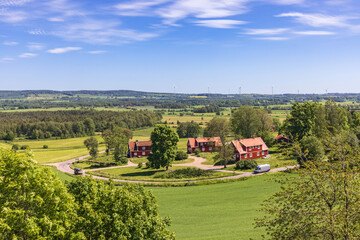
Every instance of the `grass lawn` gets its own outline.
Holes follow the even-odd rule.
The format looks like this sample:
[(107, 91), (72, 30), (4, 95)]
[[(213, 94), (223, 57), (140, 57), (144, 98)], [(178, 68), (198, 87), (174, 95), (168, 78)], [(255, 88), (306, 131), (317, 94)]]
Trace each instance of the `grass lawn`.
[[(89, 154), (84, 144), (83, 141), (89, 137), (82, 137), (80, 138), (76, 138), (48, 140), (36, 140), (18, 141), (14, 141), (13, 144), (25, 145), (29, 145), (34, 155), (35, 160), (41, 163), (50, 163), (66, 161), (71, 159)], [(105, 148), (104, 144), (99, 144), (99, 151), (104, 150)], [(101, 136), (96, 136), (99, 142), (103, 142)], [(49, 149), (43, 149), (43, 145), (48, 145)]]
[(11, 148), (11, 145), (6, 143), (0, 142), (0, 148), (7, 148), (5, 149)]
[(58, 175), (60, 179), (64, 182), (67, 181), (69, 182), (73, 180), (77, 177), (79, 176), (71, 175), (70, 175), (66, 173), (62, 172), (58, 170), (54, 167), (49, 167), (54, 173)]
[[(228, 176), (232, 176), (234, 173), (216, 172), (212, 172), (213, 174), (207, 177), (193, 178), (171, 179), (164, 179), (155, 177), (156, 173), (165, 172), (165, 169), (154, 169), (142, 167), (143, 168), (133, 167), (126, 167), (122, 168), (108, 169), (91, 172), (96, 175), (118, 179), (132, 180), (153, 181), (161, 181), (159, 182), (166, 181), (185, 181), (192, 180), (209, 179), (223, 177)], [(182, 168), (187, 168), (185, 167), (176, 166), (168, 168), (171, 170), (181, 169)]]
[[(139, 162), (146, 164), (144, 163), (148, 162), (147, 158), (143, 157), (139, 158), (129, 158), (130, 161), (136, 164), (141, 163)], [(190, 163), (194, 162), (194, 159), (188, 158), (188, 159), (176, 161), (173, 162), (173, 164), (179, 164)]]
[(152, 192), (156, 195), (162, 216), (170, 216), (172, 220), (172, 226), (169, 228), (176, 233), (176, 239), (197, 240), (197, 239), (208, 240), (212, 239), (216, 240), (223, 239), (261, 239), (261, 235), (265, 233), (264, 229), (253, 229), (254, 218), (262, 216), (263, 213), (256, 211), (260, 209), (260, 204), (274, 193), (280, 190), (280, 184), (268, 180), (278, 178), (286, 173), (276, 173), (248, 178), (247, 180), (228, 183), (200, 186), (173, 188), (151, 188)]
[(84, 160), (78, 161), (70, 165), (70, 166), (73, 170), (75, 168), (88, 169), (101, 168), (114, 166), (119, 165), (125, 165), (118, 162), (116, 162), (113, 155), (114, 154), (106, 155), (106, 153), (102, 153), (95, 159), (94, 159), (91, 157), (85, 158)]

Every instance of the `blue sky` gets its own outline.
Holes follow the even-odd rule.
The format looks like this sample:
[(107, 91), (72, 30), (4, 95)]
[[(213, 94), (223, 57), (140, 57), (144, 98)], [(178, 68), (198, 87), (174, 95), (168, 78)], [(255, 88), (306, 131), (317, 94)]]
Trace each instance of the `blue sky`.
[(358, 0), (153, 0), (140, 1), (106, 0), (101, 1), (59, 0), (0, 0), (0, 88), (8, 90), (31, 89), (75, 90), (84, 89), (125, 89), (162, 92), (174, 92), (197, 93), (207, 92), (216, 93), (238, 93), (240, 86), (243, 93), (271, 93), (272, 86), (275, 93), (297, 93), (360, 92), (360, 4)]

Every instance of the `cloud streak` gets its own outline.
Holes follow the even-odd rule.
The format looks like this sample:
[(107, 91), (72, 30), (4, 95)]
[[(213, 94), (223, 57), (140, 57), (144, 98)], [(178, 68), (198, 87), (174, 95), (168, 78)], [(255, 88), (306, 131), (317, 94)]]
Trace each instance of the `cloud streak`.
[(220, 28), (224, 29), (235, 28), (239, 25), (247, 24), (247, 22), (243, 21), (235, 20), (223, 19), (220, 19), (216, 20), (203, 20), (195, 21), (194, 23), (198, 26), (200, 26), (212, 28)]
[(82, 48), (80, 47), (65, 47), (61, 48), (57, 48), (51, 49), (47, 51), (48, 53), (57, 54), (68, 53), (66, 52), (77, 51), (82, 50)]

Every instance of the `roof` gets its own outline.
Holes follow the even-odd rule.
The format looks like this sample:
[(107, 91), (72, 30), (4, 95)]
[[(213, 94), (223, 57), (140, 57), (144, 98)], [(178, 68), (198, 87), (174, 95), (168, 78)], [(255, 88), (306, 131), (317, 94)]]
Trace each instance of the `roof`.
[(283, 135), (277, 135), (279, 136), (275, 137), (275, 140), (277, 140), (282, 138), (289, 139)]
[[(266, 144), (264, 142), (261, 137), (256, 137), (258, 138), (253, 138), (238, 140), (232, 141), (232, 142), (239, 153), (240, 151), (241, 155), (242, 153), (246, 153), (246, 147), (251, 147), (260, 145), (262, 146), (262, 150), (268, 150), (268, 148)], [(243, 145), (245, 147), (245, 151), (243, 147)]]
[(239, 153), (242, 154), (246, 153), (246, 152), (242, 147), (242, 146), (238, 140), (235, 140), (231, 142)]
[(136, 142), (130, 141), (129, 144), (129, 148), (132, 152), (134, 150), (136, 145), (138, 146), (136, 147), (144, 147), (148, 146), (151, 147), (152, 143), (152, 141), (134, 141)]
[(191, 148), (195, 148), (196, 142), (200, 143), (204, 143), (215, 142), (215, 146), (222, 146), (221, 140), (220, 137), (210, 137), (212, 138), (207, 137), (204, 137), (200, 138), (188, 138), (188, 142), (190, 142), (190, 144)]

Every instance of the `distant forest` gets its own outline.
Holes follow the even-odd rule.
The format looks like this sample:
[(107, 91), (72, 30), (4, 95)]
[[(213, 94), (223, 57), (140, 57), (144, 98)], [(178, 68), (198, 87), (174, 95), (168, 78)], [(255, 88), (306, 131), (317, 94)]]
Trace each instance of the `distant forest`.
[(360, 102), (360, 94), (342, 94), (338, 93), (320, 94), (283, 94), (277, 95), (255, 94), (191, 94), (169, 93), (156, 93), (124, 90), (102, 91), (63, 91), (41, 90), (28, 90), (24, 91), (0, 91), (0, 106), (3, 110), (22, 109), (59, 108), (82, 108), (103, 107), (107, 108), (116, 107), (122, 107), (153, 106), (159, 109), (180, 109), (191, 108), (195, 106), (237, 107), (245, 105), (267, 107), (274, 110), (290, 110), (292, 104), (296, 102), (304, 102), (308, 101), (319, 102), (331, 99), (338, 103), (343, 102), (350, 102), (352, 108), (358, 110), (356, 104)]
[(114, 126), (118, 126), (130, 129), (134, 129), (144, 127), (151, 127), (161, 120), (161, 114), (147, 111), (126, 111), (122, 112), (108, 111), (80, 110), (69, 110), (67, 111), (52, 111), (20, 112), (0, 112), (0, 139), (7, 140), (12, 140), (16, 137), (25, 137), (31, 139), (39, 139), (55, 137), (64, 138), (87, 136), (93, 135), (96, 132), (101, 132), (107, 129), (112, 129)]

